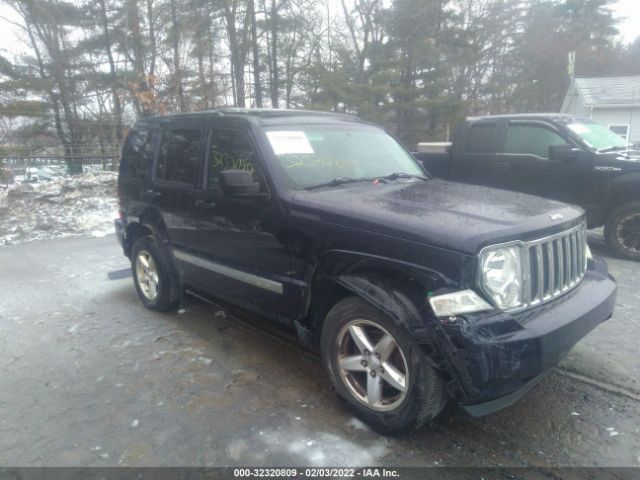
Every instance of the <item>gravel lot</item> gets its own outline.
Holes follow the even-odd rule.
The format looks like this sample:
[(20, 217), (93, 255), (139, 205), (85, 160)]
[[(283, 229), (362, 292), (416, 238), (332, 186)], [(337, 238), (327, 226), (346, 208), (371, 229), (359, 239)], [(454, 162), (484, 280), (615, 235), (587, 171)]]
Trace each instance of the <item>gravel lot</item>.
[[(640, 322), (636, 313), (640, 308), (640, 292), (637, 286), (640, 264), (609, 258), (610, 267), (619, 284), (619, 302), (613, 319), (597, 328), (575, 348), (563, 364), (513, 407), (484, 418), (471, 418), (452, 405), (428, 428), (391, 437), (380, 436), (355, 419), (331, 392), (317, 356), (296, 346), (287, 335), (264, 321), (187, 296), (183, 311), (162, 314), (146, 311), (136, 297), (126, 262), (112, 234), (104, 238), (66, 238), (0, 246), (0, 327), (0, 372), (0, 466), (191, 466), (254, 465), (535, 466), (543, 469), (558, 466), (640, 466)], [(607, 254), (597, 233), (590, 240), (595, 254)]]

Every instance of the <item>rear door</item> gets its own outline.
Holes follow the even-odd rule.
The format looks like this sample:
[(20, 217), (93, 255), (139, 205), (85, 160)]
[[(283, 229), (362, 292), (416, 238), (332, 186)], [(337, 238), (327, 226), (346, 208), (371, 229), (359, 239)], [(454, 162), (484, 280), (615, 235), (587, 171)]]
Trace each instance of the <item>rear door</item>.
[(202, 161), (204, 132), (200, 127), (182, 127), (168, 128), (162, 131), (155, 162), (150, 186), (144, 193), (146, 202), (156, 207), (159, 212), (170, 241), (173, 247), (185, 250), (196, 250), (198, 241), (196, 233), (197, 221), (195, 214), (195, 194), (198, 171)]
[(451, 180), (494, 187), (497, 120), (483, 121), (473, 122), (466, 125), (464, 130), (456, 136), (462, 141), (454, 141), (451, 161), (450, 176)]

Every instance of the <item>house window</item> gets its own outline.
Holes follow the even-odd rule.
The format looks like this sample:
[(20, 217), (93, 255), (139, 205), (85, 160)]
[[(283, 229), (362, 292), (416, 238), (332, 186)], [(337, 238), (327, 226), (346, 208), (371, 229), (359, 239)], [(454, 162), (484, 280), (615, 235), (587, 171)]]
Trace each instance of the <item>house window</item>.
[(629, 125), (609, 125), (609, 129), (613, 132), (619, 135), (627, 141), (629, 140)]

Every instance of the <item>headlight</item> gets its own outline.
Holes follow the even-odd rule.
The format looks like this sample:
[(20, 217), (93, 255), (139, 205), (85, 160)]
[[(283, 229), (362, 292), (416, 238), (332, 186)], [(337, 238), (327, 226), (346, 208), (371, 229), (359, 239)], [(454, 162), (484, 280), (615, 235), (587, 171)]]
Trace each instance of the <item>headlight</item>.
[(589, 245), (585, 243), (586, 251), (586, 259), (588, 260), (592, 260), (593, 258), (592, 252), (591, 251)]
[(485, 249), (481, 255), (481, 282), (483, 289), (491, 298), (499, 308), (506, 310), (518, 307), (522, 302), (522, 270), (521, 251), (519, 246), (512, 246), (510, 247), (501, 247)]
[(460, 314), (491, 310), (493, 307), (472, 290), (464, 290), (430, 297), (429, 302), (436, 316), (443, 317), (454, 316)]

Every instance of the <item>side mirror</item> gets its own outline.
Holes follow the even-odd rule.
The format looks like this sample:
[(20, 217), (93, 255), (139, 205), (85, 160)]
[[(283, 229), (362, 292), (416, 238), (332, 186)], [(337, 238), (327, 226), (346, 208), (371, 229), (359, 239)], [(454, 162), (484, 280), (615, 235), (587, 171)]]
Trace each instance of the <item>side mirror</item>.
[(569, 145), (563, 144), (557, 145), (549, 145), (549, 159), (554, 161), (558, 161), (571, 162), (579, 160), (583, 157), (583, 151), (579, 148), (573, 147)]
[(260, 184), (254, 181), (253, 172), (242, 170), (222, 170), (219, 174), (224, 195), (231, 197), (257, 197), (262, 196), (260, 190)]

